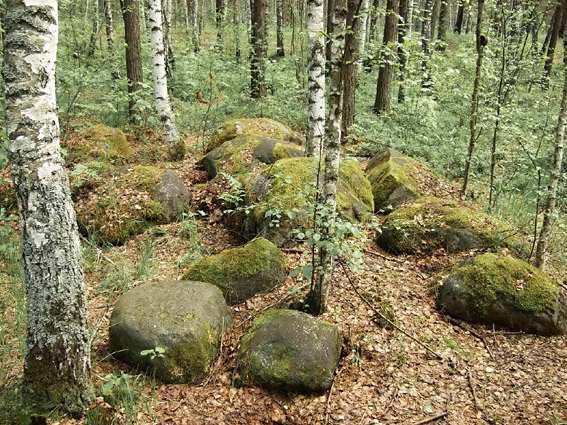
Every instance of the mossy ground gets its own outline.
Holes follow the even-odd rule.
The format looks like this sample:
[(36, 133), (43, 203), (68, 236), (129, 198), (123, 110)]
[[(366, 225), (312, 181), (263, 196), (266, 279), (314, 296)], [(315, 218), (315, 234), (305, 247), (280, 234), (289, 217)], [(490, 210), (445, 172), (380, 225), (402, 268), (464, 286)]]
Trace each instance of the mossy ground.
[(86, 131), (83, 135), (82, 143), (71, 145), (68, 150), (68, 162), (73, 163), (82, 163), (92, 161), (101, 161), (119, 164), (126, 163), (132, 152), (126, 136), (121, 130), (99, 124)]
[(451, 272), (461, 278), (471, 294), (471, 306), (480, 314), (484, 314), (490, 305), (498, 301), (503, 301), (511, 305), (519, 311), (536, 314), (554, 307), (559, 291), (558, 286), (554, 285), (550, 277), (540, 270), (521, 260), (506, 256), (497, 255), (492, 253), (487, 253), (476, 257), (471, 261), (457, 267)]

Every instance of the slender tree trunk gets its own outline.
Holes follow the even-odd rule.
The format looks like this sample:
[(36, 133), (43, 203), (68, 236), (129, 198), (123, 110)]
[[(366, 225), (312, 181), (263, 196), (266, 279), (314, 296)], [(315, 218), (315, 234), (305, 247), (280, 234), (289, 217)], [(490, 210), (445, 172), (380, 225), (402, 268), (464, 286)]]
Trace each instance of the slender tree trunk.
[[(198, 20), (199, 12), (199, 0), (191, 0), (191, 6), (192, 4), (191, 13), (191, 29), (193, 48), (194, 52), (198, 52), (200, 48), (200, 36)], [(245, 1), (247, 4), (247, 0)]]
[(467, 5), (467, 0), (460, 0), (458, 4), (457, 14), (454, 32), (460, 34), (462, 33), (463, 20), (464, 16), (464, 12)]
[(360, 27), (358, 39), (358, 49), (357, 72), (361, 72), (364, 59), (367, 37), (368, 26), (369, 18), (368, 20), (369, 10), (369, 0), (362, 0), (359, 21), (360, 19)]
[(276, 38), (277, 40), (277, 44), (276, 55), (279, 57), (284, 57), (285, 55), (284, 45), (283, 26), (283, 0), (276, 0), (276, 30), (277, 34)]
[(60, 149), (55, 87), (55, 69), (58, 35), (58, 10), (56, 0), (33, 1), (25, 0), (7, 0), (7, 9), (3, 75), (5, 87), (7, 129), (11, 170), (14, 181), (22, 231), (22, 254), (25, 277), (27, 312), (24, 372), (24, 386), (26, 400), (33, 401), (48, 412), (56, 406), (79, 417), (94, 397), (90, 386), (90, 352), (85, 285), (81, 268), (81, 248), (68, 180)]
[(217, 47), (222, 49), (223, 44), (225, 23), (226, 19), (226, 0), (216, 0), (216, 14), (217, 36)]
[(421, 36), (422, 34), (422, 49), (423, 55), (422, 66), (423, 76), (421, 85), (423, 89), (430, 89), (432, 82), (430, 72), (431, 72), (429, 62), (431, 58), (431, 20), (433, 4), (433, 0), (425, 0), (423, 12), (423, 18)]
[(125, 28), (126, 56), (126, 65), (128, 82), (129, 104), (129, 116), (131, 123), (138, 122), (135, 111), (137, 92), (142, 89), (143, 78), (140, 39), (139, 14), (139, 0), (121, 0), (121, 5)]
[(94, 55), (96, 48), (96, 42), (98, 37), (99, 29), (99, 0), (93, 0), (93, 26), (91, 34), (90, 43), (89, 45), (88, 56), (91, 57)]
[(432, 8), (431, 18), (430, 29), (430, 34), (429, 38), (431, 43), (435, 40), (435, 32), (437, 28), (439, 17), (440, 12), (441, 0), (434, 0)]
[(168, 90), (168, 85), (166, 72), (165, 51), (163, 32), (162, 12), (161, 8), (162, 4), (159, 0), (151, 0), (151, 5), (149, 13), (149, 19), (151, 35), (152, 58), (154, 81), (154, 92), (157, 111), (163, 128), (165, 138), (168, 146), (169, 156), (170, 160), (179, 160), (183, 158), (184, 154), (184, 145), (179, 135), (169, 101)]
[(359, 53), (358, 48), (362, 25), (361, 14), (362, 5), (364, 0), (347, 0), (346, 33), (344, 43), (344, 57), (342, 71), (342, 133), (343, 140), (347, 137), (349, 128), (354, 124), (355, 116), (355, 99), (357, 75), (357, 68)]
[(563, 13), (565, 0), (563, 0), (557, 4), (553, 17), (551, 32), (549, 43), (547, 47), (547, 51), (546, 58), (544, 66), (544, 75), (542, 80), (544, 89), (548, 89), (554, 55), (561, 24)]
[(557, 194), (557, 190), (562, 168), (565, 133), (567, 122), (567, 71), (566, 69), (560, 112), (555, 137), (555, 148), (546, 202), (543, 221), (537, 245), (535, 259), (535, 265), (543, 270), (546, 268), (546, 253), (549, 236), (551, 232), (551, 224), (555, 210)]
[[(375, 114), (379, 114), (385, 111), (389, 111), (391, 107), (391, 88), (394, 57), (394, 53), (387, 53), (383, 58), (378, 77), (375, 101), (373, 110)], [(388, 0), (387, 5), (387, 13), (384, 26), (383, 47), (386, 52), (392, 52), (395, 50), (390, 44), (396, 41), (396, 31), (398, 23), (399, 0)]]
[(439, 51), (446, 51), (446, 44), (448, 25), (448, 18), (449, 4), (450, 0), (442, 0), (440, 7), (439, 17), (438, 42), (436, 48)]
[(104, 7), (106, 27), (106, 36), (109, 49), (112, 50), (114, 49), (114, 28), (112, 11), (111, 4), (111, 0), (104, 0)]
[[(333, 16), (335, 5), (335, 0), (324, 0), (323, 3), (326, 6), (324, 14), (325, 20), (325, 25), (324, 34), (332, 34), (333, 30)], [(330, 37), (325, 40), (325, 68), (328, 72), (330, 69), (332, 58), (332, 43)]]
[[(163, 27), (163, 40), (165, 51), (166, 76), (170, 78), (172, 75), (172, 71), (175, 66), (175, 61), (172, 43), (172, 0), (161, 0)], [(149, 23), (149, 27), (151, 28), (153, 24)]]
[(398, 51), (399, 73), (398, 103), (403, 103), (405, 100), (405, 89), (404, 84), (406, 71), (409, 60), (409, 50), (404, 46), (408, 28), (408, 22), (407, 18), (409, 11), (409, 5), (410, 1), (406, 0), (400, 0), (399, 9), (399, 15), (402, 19), (398, 21)]
[(267, 90), (265, 80), (265, 63), (267, 50), (265, 40), (266, 0), (251, 0), (252, 26), (252, 42), (251, 77), (251, 98), (258, 98), (267, 96)]
[(411, 40), (413, 35), (413, 24), (414, 18), (413, 20), (414, 12), (414, 0), (407, 0), (407, 4), (406, 27), (406, 37)]
[(244, 0), (246, 17), (247, 32), (249, 44), (252, 45), (252, 21), (251, 4), (252, 0)]
[[(329, 122), (325, 144), (326, 151), (325, 162), (325, 169), (323, 185), (323, 200), (330, 214), (335, 214), (337, 203), (337, 185), (339, 174), (341, 135), (341, 114), (342, 70), (344, 51), (344, 36), (347, 11), (346, 6), (346, 0), (335, 0), (335, 8), (333, 14), (332, 61), (330, 72)], [(321, 314), (326, 311), (333, 269), (333, 256), (326, 246), (321, 246), (319, 254), (319, 262), (322, 270), (317, 274), (317, 283), (314, 288), (314, 292), (311, 297), (312, 309), (315, 314)], [(323, 231), (323, 238), (330, 239), (329, 228), (325, 227)]]
[(466, 196), (467, 192), (471, 163), (477, 137), (476, 127), (478, 115), (478, 100), (480, 89), (480, 84), (483, 58), (484, 46), (481, 40), (482, 20), (484, 5), (484, 0), (478, 0), (476, 36), (476, 50), (477, 54), (476, 71), (472, 96), (471, 102), (470, 125), (470, 137), (467, 157), (465, 165), (464, 176), (462, 191), (463, 195)]
[(324, 26), (324, 15), (323, 0), (307, 0), (307, 7), (308, 60), (308, 114), (306, 147), (305, 152), (307, 156), (319, 156), (321, 152), (324, 137), (326, 105), (325, 98), (325, 59), (324, 50), (325, 42), (323, 34)]

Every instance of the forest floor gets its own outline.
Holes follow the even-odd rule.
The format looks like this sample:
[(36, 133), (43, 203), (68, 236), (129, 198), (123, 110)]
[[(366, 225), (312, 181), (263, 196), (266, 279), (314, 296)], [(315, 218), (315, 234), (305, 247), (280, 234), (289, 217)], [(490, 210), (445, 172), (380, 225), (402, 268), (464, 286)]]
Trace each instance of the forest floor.
[[(222, 339), (219, 358), (206, 381), (199, 385), (146, 384), (142, 391), (145, 402), (136, 413), (138, 424), (414, 424), (567, 424), (567, 337), (543, 337), (494, 330), (453, 320), (435, 307), (435, 291), (439, 281), (438, 275), (460, 257), (472, 254), (451, 255), (439, 250), (433, 255), (393, 256), (381, 250), (373, 241), (364, 246), (364, 270), (356, 274), (344, 271), (337, 263), (333, 276), (328, 311), (322, 318), (336, 324), (344, 337), (343, 353), (331, 390), (326, 393), (306, 396), (233, 385), (238, 375), (237, 355), (240, 337), (246, 333), (255, 317), (266, 309), (289, 306), (300, 297), (293, 289), (304, 286), (305, 282), (288, 277), (284, 285), (272, 292), (257, 296), (231, 308), (236, 325)], [(102, 293), (96, 289), (109, 272), (123, 266), (136, 267), (147, 238), (151, 240), (152, 254), (145, 275), (129, 284), (179, 278), (189, 266), (182, 261), (190, 248), (181, 222), (153, 228), (122, 246), (101, 250), (95, 248), (96, 254), (85, 269), (89, 297), (90, 327), (98, 326), (93, 345), (93, 379), (101, 386), (105, 375), (123, 370), (132, 375), (139, 373), (109, 357), (108, 326), (116, 294)], [(192, 186), (207, 182), (205, 172), (199, 169), (196, 155), (191, 155), (184, 162), (175, 164), (176, 171), (193, 192), (193, 207), (197, 210), (207, 208), (207, 215), (197, 219), (200, 247), (212, 254), (244, 243), (223, 224), (223, 215), (216, 197), (222, 188), (209, 183), (197, 190)], [(290, 269), (309, 260), (301, 246), (286, 251)], [(364, 299), (393, 319), (402, 332), (380, 321)], [(62, 425), (83, 424), (87, 421), (65, 419), (51, 422)], [(98, 405), (106, 406), (99, 398)]]

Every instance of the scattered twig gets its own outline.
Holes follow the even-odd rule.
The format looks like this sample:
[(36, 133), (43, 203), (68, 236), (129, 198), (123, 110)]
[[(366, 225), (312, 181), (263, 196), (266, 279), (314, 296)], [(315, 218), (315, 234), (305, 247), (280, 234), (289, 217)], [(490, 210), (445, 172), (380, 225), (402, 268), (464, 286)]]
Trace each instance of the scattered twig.
[(397, 399), (398, 394), (400, 389), (400, 388), (398, 385), (393, 393), (393, 394), (388, 404), (381, 415), (380, 415), (379, 419), (384, 418), (394, 404)]
[(446, 317), (450, 323), (455, 325), (469, 333), (480, 340), (482, 342), (491, 358), (495, 361), (495, 358), (485, 337), (466, 325), (460, 321), (448, 316), (446, 316)]
[(444, 412), (430, 417), (414, 423), (413, 425), (422, 425), (441, 419), (448, 415), (448, 412), (446, 411)]
[(324, 424), (327, 425), (329, 420), (330, 414), (330, 406), (331, 398), (333, 391), (335, 383), (339, 376), (342, 371), (342, 369), (335, 374), (327, 398), (327, 402), (325, 412), (325, 420)]
[(443, 357), (439, 354), (433, 350), (427, 345), (419, 340), (415, 337), (407, 332), (390, 320), (383, 314), (376, 309), (358, 290), (351, 277), (348, 273), (346, 268), (342, 259), (337, 259), (357, 296), (366, 304), (370, 307), (375, 314), (379, 316), (391, 326), (399, 331), (420, 345), (428, 351), (439, 359), (443, 359)]
[(294, 248), (284, 248), (280, 249), (284, 252), (289, 253), (297, 253), (302, 254), (309, 251), (304, 249)]
[(467, 376), (468, 380), (468, 383), (473, 397), (474, 403), (475, 408), (478, 413), (480, 411), (476, 394), (472, 381), (472, 379), (470, 371), (469, 371)]
[(404, 260), (400, 260), (392, 257), (387, 256), (378, 252), (373, 251), (365, 249), (364, 248), (363, 252), (386, 260), (389, 261), (390, 261), (402, 264), (406, 262)]

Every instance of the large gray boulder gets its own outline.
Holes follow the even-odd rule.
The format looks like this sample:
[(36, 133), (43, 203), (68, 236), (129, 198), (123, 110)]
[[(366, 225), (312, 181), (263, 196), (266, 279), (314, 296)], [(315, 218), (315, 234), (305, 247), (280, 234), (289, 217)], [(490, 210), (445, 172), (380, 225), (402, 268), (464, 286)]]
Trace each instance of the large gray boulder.
[(567, 292), (553, 283), (551, 278), (540, 270), (521, 260), (506, 256), (488, 253), (465, 260), (451, 270), (443, 282), (438, 295), (438, 306), (447, 313), (464, 320), (516, 331), (545, 335), (564, 334), (567, 330)]
[(251, 329), (242, 339), (239, 355), (240, 375), (246, 385), (257, 385), (268, 388), (305, 393), (326, 391), (331, 386), (341, 351), (341, 338), (336, 326), (305, 313), (289, 310), (271, 310), (261, 315), (255, 320)]
[(285, 256), (274, 244), (264, 238), (256, 238), (243, 247), (225, 250), (219, 254), (201, 258), (193, 264), (183, 277), (184, 280), (195, 280), (207, 282), (215, 285), (220, 288), (228, 303), (239, 303), (257, 294), (271, 290), (284, 282), (287, 276)]
[(181, 180), (175, 171), (171, 170), (165, 170), (162, 175), (161, 179), (156, 188), (153, 196), (162, 206), (166, 215), (170, 217), (178, 217), (181, 213), (187, 209), (191, 198), (191, 195), (188, 188)]
[(225, 142), (211, 151), (201, 159), (201, 164), (207, 172), (210, 178), (214, 178), (219, 172), (224, 172), (234, 176), (242, 175), (247, 173), (260, 164), (271, 164), (280, 159), (303, 156), (304, 152), (301, 146), (282, 140), (269, 138), (263, 136), (248, 135), (244, 136), (238, 136), (230, 140)]
[[(205, 378), (216, 356), (221, 336), (234, 322), (220, 290), (213, 285), (207, 283), (186, 281), (166, 281), (138, 286), (124, 294), (115, 305), (110, 324), (110, 346), (114, 357), (143, 371), (155, 372), (156, 377), (168, 383), (191, 383), (198, 382)], [(155, 350), (147, 354), (141, 354), (147, 350)]]

